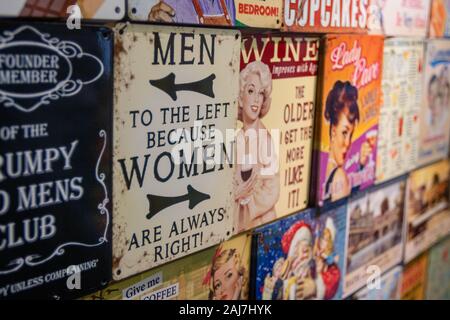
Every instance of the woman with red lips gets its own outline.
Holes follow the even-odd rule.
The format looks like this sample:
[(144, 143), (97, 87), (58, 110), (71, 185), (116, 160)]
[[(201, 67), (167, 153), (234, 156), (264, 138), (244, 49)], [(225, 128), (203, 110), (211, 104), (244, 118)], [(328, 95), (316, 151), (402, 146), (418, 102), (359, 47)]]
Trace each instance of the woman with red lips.
[(243, 122), (243, 127), (237, 134), (237, 160), (235, 175), (235, 184), (236, 220), (235, 231), (239, 233), (276, 219), (275, 205), (279, 198), (280, 186), (278, 167), (278, 161), (271, 135), (261, 120), (269, 111), (271, 102), (272, 78), (269, 67), (260, 61), (254, 61), (246, 66), (240, 73), (240, 90), (238, 102), (238, 119)]
[(213, 300), (246, 300), (248, 293), (248, 286), (247, 288), (248, 280), (246, 274), (246, 269), (240, 265), (240, 257), (236, 250), (237, 249), (227, 249), (222, 251), (220, 246), (214, 257), (208, 279), (206, 282), (209, 282), (210, 288), (209, 298)]
[[(337, 81), (327, 97), (325, 109), (325, 118), (330, 124), (329, 132), (330, 142), (330, 148), (328, 161), (326, 171), (326, 177), (324, 202), (333, 202), (349, 195), (352, 191), (352, 186), (344, 167), (348, 151), (349, 151), (352, 144), (352, 139), (355, 128), (360, 119), (358, 103), (358, 91), (356, 87), (347, 82)], [(359, 163), (362, 167), (365, 165), (373, 149), (368, 142), (363, 142), (361, 149)]]

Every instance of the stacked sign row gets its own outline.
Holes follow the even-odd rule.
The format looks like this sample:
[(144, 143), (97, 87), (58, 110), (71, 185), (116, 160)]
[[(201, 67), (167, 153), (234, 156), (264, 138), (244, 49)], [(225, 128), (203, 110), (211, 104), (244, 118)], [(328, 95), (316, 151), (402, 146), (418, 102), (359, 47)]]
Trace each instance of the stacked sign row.
[[(450, 232), (450, 213), (448, 205), (448, 177), (450, 163), (446, 160), (415, 171), (408, 178), (402, 177), (373, 188), (359, 195), (325, 209), (309, 209), (256, 229), (250, 234), (245, 233), (214, 247), (114, 284), (102, 290), (87, 296), (83, 299), (155, 300), (170, 299), (204, 299), (227, 300), (232, 299), (285, 300), (330, 299), (402, 299), (443, 299), (449, 297), (450, 289), (448, 280), (450, 276), (449, 263), (450, 238), (444, 239)], [(428, 287), (425, 296), (425, 284), (428, 277)]]
[(373, 0), (220, 0), (91, 0), (24, 0), (16, 1), (0, 0), (0, 13), (2, 17), (41, 18), (69, 18), (69, 24), (76, 25), (75, 19), (103, 21), (127, 19), (131, 21), (137, 21), (215, 26), (253, 27), (279, 29), (286, 31), (313, 32), (366, 32), (390, 35), (443, 37), (450, 35), (447, 17), (450, 11), (450, 5), (444, 0), (395, 1)]
[[(3, 297), (28, 296), (68, 297), (80, 295), (79, 291), (71, 290), (66, 280), (81, 271), (84, 292), (106, 285), (111, 277), (120, 280), (218, 244), (234, 235), (263, 225), (311, 206), (325, 208), (372, 186), (448, 156), (450, 76), (449, 42), (444, 40), (384, 39), (380, 36), (342, 35), (313, 38), (287, 33), (242, 33), (232, 30), (121, 24), (113, 29), (92, 26), (69, 32), (64, 24), (3, 22), (1, 26), (0, 49), (0, 144), (0, 248), (2, 257), (0, 280)], [(443, 171), (436, 181), (441, 183), (447, 173)], [(397, 75), (392, 68), (393, 64), (402, 72)]]

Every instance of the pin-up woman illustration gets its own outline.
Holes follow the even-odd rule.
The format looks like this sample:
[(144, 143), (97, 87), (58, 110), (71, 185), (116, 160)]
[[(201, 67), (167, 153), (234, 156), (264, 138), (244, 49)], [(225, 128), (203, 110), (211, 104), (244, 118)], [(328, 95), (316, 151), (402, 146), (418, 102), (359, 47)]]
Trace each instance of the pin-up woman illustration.
[(247, 65), (240, 75), (240, 90), (238, 104), (238, 118), (244, 125), (237, 135), (237, 161), (235, 173), (235, 181), (236, 221), (235, 228), (237, 232), (243, 231), (271, 221), (276, 218), (275, 205), (278, 200), (280, 191), (280, 184), (278, 168), (278, 160), (273, 139), (261, 119), (267, 115), (271, 104), (272, 78), (269, 67), (262, 62), (256, 61)]
[[(352, 145), (353, 134), (360, 119), (360, 113), (358, 103), (358, 89), (349, 82), (337, 81), (328, 95), (325, 108), (325, 118), (329, 123), (329, 133), (330, 143), (329, 156), (326, 171), (325, 191), (323, 200), (331, 202), (336, 201), (350, 195), (352, 188), (351, 182), (344, 168), (348, 153)], [(376, 134), (369, 134), (370, 132), (366, 135), (368, 139), (362, 143), (359, 158), (358, 164), (360, 168), (364, 167), (368, 162), (371, 154), (376, 143)]]

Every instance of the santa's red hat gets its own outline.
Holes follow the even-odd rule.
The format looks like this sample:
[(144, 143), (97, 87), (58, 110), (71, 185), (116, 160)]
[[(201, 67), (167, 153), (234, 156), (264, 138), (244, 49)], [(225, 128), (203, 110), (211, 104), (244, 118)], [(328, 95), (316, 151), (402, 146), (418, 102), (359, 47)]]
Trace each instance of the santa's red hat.
[(294, 224), (288, 229), (283, 236), (281, 241), (282, 249), (285, 254), (288, 254), (292, 243), (295, 236), (295, 244), (299, 241), (305, 241), (312, 242), (312, 232), (311, 228), (308, 224), (303, 221), (299, 221)]

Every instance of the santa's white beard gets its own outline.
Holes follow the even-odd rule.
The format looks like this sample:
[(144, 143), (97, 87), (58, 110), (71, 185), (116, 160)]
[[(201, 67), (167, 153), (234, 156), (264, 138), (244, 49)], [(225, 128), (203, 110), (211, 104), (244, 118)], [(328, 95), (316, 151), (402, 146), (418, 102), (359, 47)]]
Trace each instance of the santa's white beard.
[(297, 265), (296, 265), (292, 271), (293, 275), (299, 277), (305, 277), (307, 276), (309, 271), (310, 271), (310, 267), (309, 263), (311, 260), (309, 259), (305, 259)]

